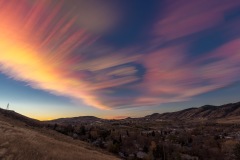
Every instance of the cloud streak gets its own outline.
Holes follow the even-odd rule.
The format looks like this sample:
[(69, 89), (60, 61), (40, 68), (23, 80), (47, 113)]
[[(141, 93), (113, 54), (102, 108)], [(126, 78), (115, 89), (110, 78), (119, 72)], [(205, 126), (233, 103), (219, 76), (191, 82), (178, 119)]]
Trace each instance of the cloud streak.
[[(45, 28), (45, 21), (41, 22), (42, 21), (36, 22), (48, 11), (45, 6), (49, 2), (43, 1), (36, 2), (32, 8), (27, 1), (21, 1), (17, 9), (15, 8), (16, 4), (11, 1), (9, 2), (5, 2), (5, 7), (1, 9), (0, 16), (3, 21), (0, 25), (1, 33), (0, 37), (1, 41), (0, 46), (1, 58), (0, 56), (1, 71), (6, 74), (17, 80), (25, 81), (35, 88), (49, 91), (55, 94), (68, 96), (73, 98), (84, 99), (87, 103), (99, 108), (103, 108), (106, 109), (107, 107), (98, 103), (92, 95), (90, 95), (86, 89), (89, 85), (76, 78), (69, 66), (74, 64), (74, 61), (70, 59), (74, 48), (91, 43), (94, 38), (90, 38), (84, 29), (79, 28), (74, 30), (74, 26), (71, 20), (68, 20), (63, 17), (59, 19), (53, 16), (51, 20), (45, 19), (52, 22), (48, 24), (52, 27), (47, 31), (41, 28)], [(58, 11), (58, 6), (48, 13), (51, 15)], [(26, 7), (30, 7), (30, 12), (24, 13)], [(68, 33), (70, 29), (72, 32)], [(33, 34), (35, 30), (37, 33)]]
[[(86, 105), (102, 109), (109, 109), (156, 105), (163, 103), (176, 102), (188, 100), (194, 96), (224, 87), (239, 80), (240, 68), (240, 33), (229, 39), (223, 44), (208, 52), (203, 55), (199, 55), (194, 59), (189, 59), (189, 49), (192, 45), (192, 41), (198, 38), (197, 33), (224, 25), (230, 29), (239, 24), (234, 20), (230, 25), (223, 23), (225, 13), (240, 3), (234, 0), (230, 3), (222, 1), (201, 2), (191, 1), (185, 5), (186, 2), (178, 2), (166, 3), (166, 8), (154, 24), (154, 31), (144, 31), (147, 37), (153, 37), (147, 44), (141, 45), (137, 44), (131, 47), (115, 48), (109, 44), (101, 41), (108, 30), (113, 30), (121, 21), (121, 11), (115, 10), (116, 4), (108, 3), (101, 9), (94, 10), (95, 5), (85, 4), (89, 7), (90, 11), (85, 10), (86, 14), (76, 12), (76, 10), (70, 11), (68, 1), (62, 1), (58, 3), (54, 1), (33, 1), (21, 0), (16, 2), (4, 0), (0, 0), (0, 71), (16, 80), (24, 81), (32, 87), (75, 99), (84, 101)], [(95, 22), (94, 15), (99, 15), (100, 23)], [(105, 6), (111, 14), (105, 13)], [(80, 1), (75, 4), (80, 5), (84, 2)], [(156, 37), (162, 41), (155, 41)], [(208, 2), (210, 7), (205, 7)], [(187, 35), (189, 39), (184, 39)], [(176, 39), (181, 39), (181, 43)]]

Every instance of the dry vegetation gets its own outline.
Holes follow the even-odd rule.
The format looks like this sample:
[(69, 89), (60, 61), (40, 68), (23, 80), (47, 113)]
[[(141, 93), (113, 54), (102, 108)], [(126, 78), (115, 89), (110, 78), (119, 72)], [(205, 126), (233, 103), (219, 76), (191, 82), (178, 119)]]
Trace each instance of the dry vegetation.
[(0, 114), (0, 159), (7, 160), (15, 159), (22, 160), (27, 160), (29, 159), (34, 160), (47, 160), (51, 159), (55, 160), (72, 159), (83, 159), (98, 160), (102, 159), (107, 160), (113, 160), (117, 158), (104, 152), (100, 150), (96, 150), (91, 146), (83, 142), (79, 141), (75, 141), (71, 138), (47, 129), (40, 129), (31, 127), (22, 122), (11, 119)]

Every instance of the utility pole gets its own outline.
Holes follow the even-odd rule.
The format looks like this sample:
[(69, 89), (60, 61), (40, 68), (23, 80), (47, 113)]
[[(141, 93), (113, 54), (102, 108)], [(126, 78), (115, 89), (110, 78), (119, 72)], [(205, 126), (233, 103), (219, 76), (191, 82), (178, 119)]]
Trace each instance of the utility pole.
[(6, 109), (9, 110), (9, 104), (8, 102), (7, 107)]

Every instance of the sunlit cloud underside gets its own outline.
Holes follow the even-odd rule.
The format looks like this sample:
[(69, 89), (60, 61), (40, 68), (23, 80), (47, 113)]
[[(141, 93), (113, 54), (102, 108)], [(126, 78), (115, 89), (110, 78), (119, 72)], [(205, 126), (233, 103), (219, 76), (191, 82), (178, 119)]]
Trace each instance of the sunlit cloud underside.
[[(16, 1), (0, 0), (0, 71), (13, 79), (25, 82), (33, 88), (43, 90), (54, 94), (68, 97), (75, 100), (83, 101), (86, 105), (102, 109), (108, 109), (158, 105), (164, 103), (184, 101), (188, 100), (194, 96), (218, 89), (229, 85), (239, 80), (240, 68), (240, 35), (231, 37), (224, 43), (212, 50), (191, 59), (188, 54), (191, 43), (188, 37), (195, 36), (200, 32), (222, 24), (224, 20), (224, 13), (240, 2), (229, 3), (225, 1), (218, 4), (214, 2), (208, 2), (209, 6), (206, 11), (206, 6), (199, 2), (187, 4), (184, 10), (176, 9), (181, 7), (166, 3), (167, 7), (159, 16), (152, 30), (143, 31), (148, 37), (152, 37), (146, 45), (139, 45), (117, 49), (101, 41), (102, 36), (117, 27), (124, 15), (119, 10), (114, 10), (115, 6), (106, 2), (107, 9), (111, 13), (105, 13), (106, 8), (95, 10), (90, 7), (89, 11), (85, 10), (86, 16), (68, 8), (67, 1), (32, 1), (22, 0)], [(224, 25), (225, 28), (239, 34), (236, 26), (240, 26), (239, 21), (233, 21)], [(99, 15), (100, 20), (91, 17), (90, 11), (96, 11), (93, 15)], [(198, 3), (198, 10), (193, 10), (195, 4)], [(76, 4), (80, 5), (81, 1)]]

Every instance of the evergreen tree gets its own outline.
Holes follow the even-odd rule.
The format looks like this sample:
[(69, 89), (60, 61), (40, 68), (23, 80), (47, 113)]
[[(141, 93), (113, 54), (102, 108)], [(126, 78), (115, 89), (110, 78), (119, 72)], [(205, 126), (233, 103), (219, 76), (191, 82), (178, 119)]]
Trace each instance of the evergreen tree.
[(86, 131), (85, 126), (82, 125), (80, 128), (80, 134), (82, 135), (86, 135)]
[(122, 143), (122, 137), (120, 133), (119, 139), (119, 143)]
[(155, 133), (156, 132), (152, 131), (152, 136), (155, 137)]
[(129, 137), (129, 133), (127, 129), (126, 131), (126, 135)]
[(240, 160), (240, 143), (239, 143), (237, 144), (236, 144), (233, 151), (235, 158), (235, 160)]

